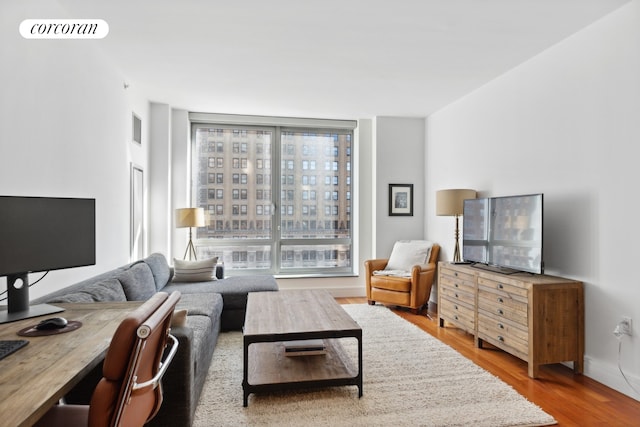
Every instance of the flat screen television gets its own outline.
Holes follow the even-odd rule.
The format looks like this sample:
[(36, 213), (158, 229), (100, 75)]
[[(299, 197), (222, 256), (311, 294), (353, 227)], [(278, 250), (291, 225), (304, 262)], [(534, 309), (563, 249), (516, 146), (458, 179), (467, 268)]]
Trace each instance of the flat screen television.
[(538, 274), (544, 273), (543, 250), (543, 194), (526, 195), (473, 199), (465, 200), (463, 214), (463, 259), (480, 267), (485, 266), (497, 271), (509, 272), (522, 271)]
[(29, 305), (29, 273), (63, 269), (91, 265), (95, 265), (95, 199), (38, 197), (0, 196), (0, 276), (7, 276), (7, 310), (0, 311), (0, 323), (8, 322), (63, 311), (58, 307), (47, 305)]

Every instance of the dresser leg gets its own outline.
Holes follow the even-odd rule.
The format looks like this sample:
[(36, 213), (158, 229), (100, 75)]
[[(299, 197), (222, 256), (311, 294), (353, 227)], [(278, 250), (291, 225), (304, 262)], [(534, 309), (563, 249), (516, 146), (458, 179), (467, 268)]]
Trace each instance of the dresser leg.
[(528, 364), (528, 374), (530, 378), (534, 378), (534, 379), (538, 377), (539, 369), (539, 365), (536, 365), (530, 362)]

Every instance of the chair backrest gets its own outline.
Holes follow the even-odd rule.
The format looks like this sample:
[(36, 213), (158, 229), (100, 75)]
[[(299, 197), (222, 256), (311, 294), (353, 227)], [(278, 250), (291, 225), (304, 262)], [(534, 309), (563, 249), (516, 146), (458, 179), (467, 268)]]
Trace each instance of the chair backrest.
[[(126, 317), (121, 323), (114, 334), (103, 364), (103, 377), (95, 388), (91, 401), (89, 412), (89, 427), (99, 427), (142, 426), (156, 414), (162, 402), (162, 390), (159, 382), (177, 348), (177, 340), (169, 334), (172, 315), (180, 296), (180, 292), (174, 292), (170, 295), (164, 292), (158, 292)], [(172, 341), (173, 346), (162, 361), (168, 339)]]

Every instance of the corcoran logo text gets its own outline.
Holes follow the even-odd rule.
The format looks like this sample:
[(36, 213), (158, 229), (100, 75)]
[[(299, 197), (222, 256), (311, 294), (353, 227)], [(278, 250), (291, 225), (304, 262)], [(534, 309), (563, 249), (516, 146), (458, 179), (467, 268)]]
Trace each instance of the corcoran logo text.
[(107, 22), (101, 19), (27, 19), (22, 21), (19, 27), (20, 34), (25, 38), (30, 39), (101, 39), (107, 36), (109, 29)]

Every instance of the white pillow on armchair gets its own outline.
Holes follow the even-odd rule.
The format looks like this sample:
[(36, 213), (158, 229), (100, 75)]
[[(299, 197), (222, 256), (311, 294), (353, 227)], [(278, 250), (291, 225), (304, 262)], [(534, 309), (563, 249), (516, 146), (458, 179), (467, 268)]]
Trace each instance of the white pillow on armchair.
[(393, 270), (410, 271), (413, 266), (416, 265), (426, 264), (428, 262), (433, 243), (429, 241), (419, 240), (402, 240), (395, 243), (387, 264), (384, 270)]

